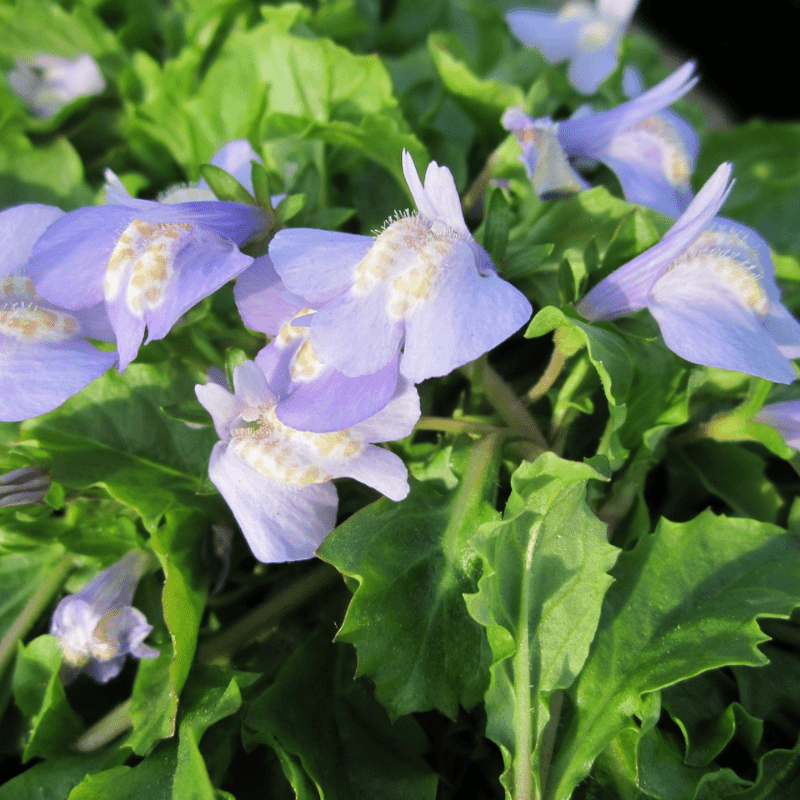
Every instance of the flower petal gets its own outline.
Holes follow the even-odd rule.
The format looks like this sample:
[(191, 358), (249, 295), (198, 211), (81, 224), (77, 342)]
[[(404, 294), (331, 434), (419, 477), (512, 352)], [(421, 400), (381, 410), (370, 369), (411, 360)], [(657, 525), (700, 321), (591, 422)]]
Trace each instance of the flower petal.
[(48, 227), (65, 213), (55, 206), (36, 204), (24, 204), (6, 209), (0, 213), (0, 251), (4, 255), (0, 267), (0, 277), (22, 273), (36, 242)]
[(258, 258), (244, 271), (237, 278), (234, 290), (234, 296), (237, 307), (244, 323), (249, 328), (272, 336), (277, 335), (283, 325), (309, 304), (290, 295), (274, 268), (268, 254)]
[(355, 269), (370, 249), (375, 241), (373, 237), (306, 228), (283, 229), (270, 241), (269, 254), (276, 271), (289, 291), (315, 305), (322, 305), (345, 291), (352, 285)]
[(406, 316), (406, 336), (400, 367), (401, 374), (416, 383), (431, 377), (444, 375), (487, 352), (510, 336), (529, 320), (532, 311), (530, 303), (516, 288), (494, 274), (483, 276), (477, 272), (473, 252), (466, 242), (456, 241), (443, 262), (438, 277), (429, 297)]
[(335, 487), (330, 483), (297, 486), (272, 480), (253, 469), (221, 442), (212, 451), (208, 474), (231, 509), (255, 557), (259, 560), (267, 563), (303, 560), (313, 557), (315, 551), (335, 526), (338, 498)]
[(694, 363), (734, 370), (781, 383), (792, 383), (795, 379), (795, 373), (789, 361), (782, 355), (764, 327), (759, 316), (742, 304), (741, 300), (717, 275), (691, 263), (680, 265), (662, 277), (654, 286), (648, 306), (658, 323), (667, 346), (683, 358)]

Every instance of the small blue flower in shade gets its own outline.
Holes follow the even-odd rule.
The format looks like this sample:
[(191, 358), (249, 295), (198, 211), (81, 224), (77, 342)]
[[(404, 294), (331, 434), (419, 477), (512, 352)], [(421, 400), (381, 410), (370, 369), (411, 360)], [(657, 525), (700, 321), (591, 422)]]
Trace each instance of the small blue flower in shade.
[(755, 416), (754, 420), (768, 425), (777, 430), (789, 446), (800, 451), (800, 400), (793, 400), (765, 405)]
[(516, 135), (521, 148), (521, 158), (539, 196), (545, 199), (556, 194), (588, 188), (587, 184), (567, 162), (567, 157), (587, 158), (603, 162), (615, 173), (629, 202), (647, 206), (674, 218), (683, 212), (692, 198), (690, 179), (698, 149), (697, 134), (684, 119), (663, 110), (690, 90), (698, 80), (693, 75), (694, 63), (688, 62), (655, 87), (613, 109), (600, 112), (581, 111), (569, 119), (555, 123), (549, 119), (534, 120), (518, 109), (509, 109), (503, 116), (502, 124)]
[(208, 199), (208, 188), (179, 189), (198, 199), (182, 202), (161, 202), (131, 198), (111, 173), (106, 195), (112, 204), (83, 208), (63, 216), (38, 240), (29, 262), (29, 272), (42, 296), (69, 309), (78, 309), (104, 302), (118, 342), (121, 371), (135, 358), (147, 328), (147, 342), (163, 338), (186, 311), (251, 265), (254, 259), (240, 252), (239, 247), (257, 238), (269, 228), (268, 211), (246, 204)]
[(284, 229), (270, 242), (269, 253), (273, 266), (289, 291), (303, 300), (306, 307), (317, 310), (309, 322), (311, 347), (320, 361), (351, 377), (373, 374), (389, 365), (401, 349), (400, 374), (416, 383), (430, 377), (441, 376), (475, 359), (509, 337), (528, 320), (532, 309), (524, 295), (498, 276), (488, 255), (473, 238), (464, 221), (459, 198), (450, 170), (433, 162), (428, 167), (423, 187), (409, 153), (403, 152), (404, 173), (419, 213), (394, 216), (376, 238), (309, 229)]
[(569, 60), (568, 77), (575, 89), (584, 94), (593, 94), (616, 67), (620, 43), (638, 4), (638, 0), (598, 0), (595, 6), (585, 0), (570, 0), (557, 13), (528, 9), (516, 9), (506, 13), (506, 19), (513, 34), (526, 46), (539, 49), (548, 62), (553, 63)]
[(293, 297), (286, 290), (267, 256), (262, 256), (236, 280), (235, 298), (243, 320), (249, 328), (271, 335), (273, 339), (255, 358), (277, 398), (275, 413), (279, 421), (292, 428), (321, 433), (342, 430), (363, 421), (380, 411), (394, 396), (399, 378), (399, 353), (384, 367), (374, 374), (352, 377), (324, 364), (317, 358), (310, 340), (309, 322), (316, 310), (304, 306), (302, 299)]
[(13, 207), (0, 212), (0, 240), (3, 244), (3, 260), (0, 266), (0, 422), (16, 422), (50, 411), (98, 377), (117, 361), (117, 353), (99, 350), (84, 339), (115, 340), (104, 306), (99, 304), (75, 311), (47, 301), (37, 292), (27, 270), (29, 257), (37, 239), (54, 223), (65, 216), (63, 211), (51, 206), (30, 204)]
[(143, 551), (133, 551), (99, 574), (83, 589), (62, 599), (55, 610), (51, 623), (50, 633), (58, 638), (63, 653), (62, 678), (66, 684), (82, 673), (103, 684), (119, 674), (128, 654), (138, 658), (150, 658), (158, 656), (158, 651), (144, 644), (144, 640), (152, 630), (144, 615), (130, 605), (139, 580), (146, 570), (149, 558)]
[(265, 563), (309, 559), (335, 525), (338, 497), (331, 478), (348, 477), (360, 481), (397, 501), (405, 497), (409, 491), (406, 467), (398, 456), (372, 443), (405, 438), (413, 429), (420, 414), (418, 393), (410, 383), (402, 380), (394, 397), (378, 414), (346, 430), (326, 433), (303, 432), (286, 426), (275, 415), (277, 398), (262, 371), (254, 362), (246, 362), (234, 369), (234, 394), (214, 382), (195, 387), (198, 398), (211, 415), (221, 440), (212, 451), (208, 474), (231, 509), (255, 557)]
[(9, 83), (14, 91), (27, 101), (36, 116), (43, 119), (51, 118), (65, 106), (77, 98), (101, 93), (105, 87), (105, 82), (94, 59), (89, 54), (82, 54), (73, 59), (69, 59), (54, 55), (41, 55), (26, 59), (17, 59), (14, 70), (9, 74)]
[(575, 307), (589, 321), (610, 320), (647, 307), (658, 323), (666, 345), (683, 358), (694, 363), (738, 371), (782, 383), (792, 383), (796, 374), (789, 359), (800, 357), (800, 325), (782, 304), (768, 245), (757, 233), (741, 224), (715, 217), (730, 190), (731, 164), (722, 164), (659, 243), (633, 259), (596, 285)]

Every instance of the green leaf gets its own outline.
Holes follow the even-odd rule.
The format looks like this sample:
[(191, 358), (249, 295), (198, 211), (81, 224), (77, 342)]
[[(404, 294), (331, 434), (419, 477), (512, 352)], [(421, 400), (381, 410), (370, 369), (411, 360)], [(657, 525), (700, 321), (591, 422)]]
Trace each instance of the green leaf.
[(768, 639), (755, 621), (758, 616), (787, 616), (797, 602), (797, 575), (800, 568), (800, 544), (797, 537), (771, 525), (742, 519), (718, 517), (707, 511), (688, 523), (673, 523), (662, 519), (654, 534), (643, 536), (633, 551), (622, 553), (613, 572), (616, 581), (606, 595), (597, 634), (584, 669), (570, 690), (544, 796), (548, 800), (566, 800), (599, 753), (622, 731), (634, 726), (633, 715), (639, 713), (644, 695), (717, 667), (738, 664), (755, 666), (767, 662), (758, 645)]
[(162, 598), (163, 613), (172, 644), (171, 657), (165, 652), (147, 665), (140, 664), (140, 675), (135, 685), (130, 712), (134, 725), (134, 731), (128, 743), (138, 753), (146, 752), (157, 739), (174, 735), (178, 710), (178, 700), (192, 664), (207, 592), (207, 576), (200, 563), (201, 546), (206, 524), (203, 515), (190, 509), (175, 509), (168, 512), (163, 525), (152, 532), (152, 546), (161, 563), (165, 576)]
[(83, 726), (80, 719), (69, 704), (59, 675), (62, 659), (61, 649), (57, 639), (49, 635), (42, 635), (25, 646), (20, 643), (13, 678), (14, 697), (22, 712), (31, 719), (30, 733), (24, 749), (23, 761), (38, 756), (62, 755), (67, 753), (69, 746), (82, 731)]
[(712, 494), (725, 501), (735, 514), (775, 523), (783, 501), (778, 491), (765, 475), (766, 462), (762, 456), (744, 448), (727, 442), (717, 442), (713, 440), (705, 440), (683, 446), (681, 452), (682, 460), (689, 468), (693, 476)]
[(114, 498), (137, 510), (150, 530), (154, 530), (165, 512), (176, 505), (200, 506), (202, 498), (195, 496), (216, 436), (211, 429), (193, 430), (161, 413), (160, 407), (173, 405), (193, 396), (195, 379), (189, 371), (176, 369), (167, 364), (153, 365), (131, 364), (123, 376), (111, 369), (53, 412), (30, 420), (23, 425), (24, 432), (50, 453), (52, 478), (68, 487), (80, 489), (101, 485)]
[(584, 501), (587, 480), (602, 477), (587, 465), (565, 461), (548, 452), (532, 463), (523, 462), (512, 477), (512, 493), (502, 522), (484, 524), (478, 534), (485, 563), (478, 594), (466, 598), (470, 614), (486, 628), (493, 653), (492, 682), (486, 696), (487, 735), (500, 745), (506, 768), (502, 780), (509, 797), (540, 797), (539, 777), (541, 773), (542, 733), (550, 716), (549, 704), (555, 690), (568, 688), (582, 668), (599, 619), (602, 599), (612, 580), (607, 571), (613, 566), (619, 551), (608, 544), (604, 524), (590, 512)]
[(698, 177), (709, 176), (721, 161), (730, 161), (734, 163), (735, 184), (724, 206), (724, 215), (753, 227), (767, 239), (772, 247), (784, 254), (800, 255), (800, 233), (795, 222), (800, 212), (800, 123), (753, 121), (743, 125), (704, 134), (700, 157), (696, 170)]
[[(457, 452), (462, 479), (459, 488), (449, 492), (437, 481), (420, 483), (412, 479), (410, 495), (398, 504), (383, 498), (352, 516), (326, 539), (317, 554), (359, 583), (337, 639), (355, 644), (359, 658), (359, 674), (368, 674), (375, 680), (377, 697), (393, 716), (436, 708), (454, 719), (459, 705), (470, 708), (480, 701), (487, 686), (489, 654), (484, 630), (468, 614), (462, 595), (475, 592), (480, 565), (470, 541), (479, 524), (496, 519), (498, 514), (486, 501), (493, 495), (497, 473), (498, 443), (488, 436), (470, 449)], [(450, 449), (441, 454), (443, 459), (453, 458)]]
[(483, 80), (477, 77), (465, 63), (467, 59), (466, 46), (457, 35), (448, 33), (432, 33), (428, 38), (428, 49), (438, 73), (444, 85), (464, 107), (480, 119), (499, 127), (499, 119), (503, 112), (510, 107), (523, 105), (523, 93), (519, 87), (502, 83), (495, 80)]
[[(328, 800), (349, 800), (360, 797), (393, 800), (435, 798), (437, 778), (421, 757), (429, 747), (426, 738), (412, 717), (404, 717), (392, 723), (375, 699), (366, 679), (352, 680), (356, 660), (350, 647), (331, 643), (329, 635), (319, 628), (287, 661), (271, 686), (252, 702), (245, 721), (247, 741), (266, 743), (278, 751), (287, 778), (300, 798), (324, 797)], [(310, 781), (317, 791), (308, 786)]]
[(205, 164), (200, 167), (200, 173), (216, 196), (218, 200), (236, 202), (248, 205), (257, 205), (255, 198), (229, 173), (223, 169), (212, 164)]
[(510, 211), (508, 199), (504, 191), (493, 186), (488, 192), (486, 204), (485, 221), (482, 239), (483, 246), (487, 251), (495, 264), (502, 263), (508, 242), (510, 222)]
[[(524, 335), (529, 338), (543, 335), (563, 326), (571, 327), (585, 343), (589, 357), (601, 380), (609, 406), (610, 417), (598, 451), (608, 457), (612, 470), (616, 471), (632, 449), (640, 446), (643, 440), (646, 447), (652, 451), (670, 428), (685, 423), (688, 419), (687, 394), (687, 371), (678, 359), (662, 343), (641, 337), (636, 329), (632, 335), (625, 332), (623, 323), (587, 323), (571, 308), (546, 307), (536, 314)], [(643, 317), (645, 331), (652, 331), (651, 336), (655, 337), (655, 322)]]
[(92, 193), (84, 182), (83, 166), (79, 155), (67, 140), (60, 137), (53, 140), (48, 144), (35, 147), (22, 134), (14, 137), (4, 137), (3, 146), (0, 150), (0, 206), (4, 207), (22, 203), (40, 203), (56, 205), (67, 210), (92, 203)]
[(73, 788), (83, 780), (86, 775), (108, 769), (120, 764), (128, 757), (129, 751), (122, 748), (110, 747), (98, 752), (80, 755), (55, 756), (37, 764), (0, 786), (0, 800), (62, 800), (68, 796)]

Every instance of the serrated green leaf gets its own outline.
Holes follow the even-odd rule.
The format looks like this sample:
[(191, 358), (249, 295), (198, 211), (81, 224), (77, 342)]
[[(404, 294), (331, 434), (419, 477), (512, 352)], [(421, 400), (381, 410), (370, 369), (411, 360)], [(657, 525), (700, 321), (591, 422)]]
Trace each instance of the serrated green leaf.
[(349, 645), (333, 645), (328, 634), (319, 630), (288, 659), (271, 686), (252, 702), (245, 721), (248, 741), (272, 745), (281, 755), (285, 773), (299, 797), (323, 797), (329, 800), (346, 800), (371, 797), (393, 800), (434, 798), (438, 779), (421, 758), (427, 748), (426, 738), (412, 717), (403, 717), (393, 724), (375, 700), (371, 687), (365, 679), (353, 680), (355, 657)]
[(612, 580), (608, 573), (620, 552), (608, 544), (604, 524), (589, 511), (585, 503), (586, 481), (601, 476), (587, 465), (565, 461), (548, 452), (532, 463), (523, 463), (512, 476), (512, 493), (502, 522), (483, 525), (478, 534), (485, 565), (478, 594), (466, 598), (470, 614), (486, 628), (493, 653), (492, 682), (486, 696), (487, 735), (500, 745), (506, 768), (502, 780), (507, 797), (540, 797), (542, 734), (549, 717), (549, 701), (555, 691), (570, 686), (583, 665), (599, 619), (602, 599)]
[(488, 436), (466, 453), (473, 453), (457, 490), (445, 491), (434, 483), (411, 482), (410, 496), (397, 504), (384, 498), (355, 514), (327, 538), (317, 553), (345, 575), (357, 579), (359, 583), (337, 639), (356, 645), (359, 658), (359, 674), (368, 674), (375, 680), (377, 697), (393, 716), (436, 708), (454, 719), (459, 704), (468, 708), (480, 701), (487, 686), (489, 654), (484, 630), (468, 614), (462, 595), (474, 592), (480, 564), (469, 539), (480, 524), (497, 518), (497, 513), (485, 500), (493, 495), (497, 471), (498, 443)]
[(797, 577), (800, 566), (800, 540), (772, 525), (742, 519), (718, 517), (708, 512), (685, 524), (662, 520), (654, 534), (642, 537), (634, 550), (621, 555), (612, 574), (616, 579), (605, 599), (597, 634), (583, 671), (571, 689), (544, 796), (548, 800), (566, 800), (599, 753), (621, 731), (632, 726), (644, 695), (713, 668), (730, 664), (759, 665), (767, 661), (757, 646), (767, 639), (755, 621), (758, 616), (787, 616), (797, 602)]

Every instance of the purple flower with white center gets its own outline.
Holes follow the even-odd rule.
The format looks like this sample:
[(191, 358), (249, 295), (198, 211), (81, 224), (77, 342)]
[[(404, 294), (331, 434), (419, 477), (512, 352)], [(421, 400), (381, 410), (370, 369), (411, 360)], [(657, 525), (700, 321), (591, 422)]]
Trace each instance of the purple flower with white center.
[[(292, 428), (323, 433), (348, 428), (376, 414), (392, 399), (397, 389), (399, 353), (384, 367), (374, 374), (351, 377), (323, 363), (317, 358), (310, 340), (309, 322), (315, 310), (303, 306), (303, 300), (289, 295), (275, 271), (268, 256), (262, 256), (236, 280), (235, 298), (243, 320), (248, 327), (275, 337), (256, 357), (255, 361), (265, 374), (269, 384), (278, 399), (275, 411), (279, 421)], [(299, 317), (303, 320), (301, 324), (294, 324)]]
[(658, 323), (666, 345), (681, 357), (693, 363), (729, 369), (783, 383), (794, 382), (796, 375), (789, 359), (800, 357), (800, 325), (781, 303), (768, 246), (760, 236), (744, 225), (715, 217), (730, 190), (731, 164), (721, 165), (661, 241), (601, 281), (577, 304), (577, 310), (589, 321), (613, 319), (647, 307)]
[(567, 156), (600, 160), (616, 174), (628, 202), (648, 206), (668, 216), (678, 217), (692, 199), (690, 180), (698, 149), (697, 135), (688, 123), (676, 115), (662, 111), (690, 90), (698, 80), (693, 75), (694, 63), (688, 62), (655, 87), (614, 109), (595, 113), (576, 113), (572, 118), (556, 123), (549, 119), (534, 120), (518, 109), (509, 109), (503, 117), (502, 124), (516, 135), (522, 150), (521, 158), (539, 197), (587, 188), (587, 184), (567, 163)]
[(97, 350), (86, 338), (113, 341), (114, 335), (103, 306), (96, 305), (77, 311), (67, 309), (44, 299), (37, 291), (27, 271), (29, 257), (36, 241), (51, 225), (64, 216), (64, 212), (52, 206), (29, 204), (10, 208), (0, 213), (0, 237), (4, 258), (0, 268), (0, 421), (13, 423), (51, 411), (103, 373), (117, 361), (117, 353)]
[(335, 525), (338, 495), (330, 479), (350, 476), (399, 502), (409, 492), (406, 467), (398, 456), (372, 443), (400, 439), (410, 434), (420, 415), (418, 394), (410, 383), (402, 380), (393, 399), (378, 414), (348, 429), (326, 433), (303, 432), (286, 426), (275, 415), (277, 398), (263, 373), (254, 362), (246, 362), (234, 370), (234, 395), (216, 383), (196, 386), (197, 397), (211, 415), (221, 440), (212, 451), (208, 473), (231, 509), (256, 558), (266, 563), (309, 559)]
[(755, 416), (754, 420), (768, 425), (777, 430), (789, 446), (800, 451), (800, 400), (793, 400), (765, 405)]
[(262, 208), (232, 202), (204, 200), (171, 204), (132, 198), (112, 182), (111, 194), (116, 204), (83, 208), (65, 215), (48, 229), (35, 245), (28, 269), (40, 293), (51, 301), (73, 310), (104, 302), (118, 341), (121, 371), (135, 358), (147, 328), (147, 342), (163, 338), (186, 311), (247, 268), (254, 260), (240, 252), (239, 247), (258, 237), (270, 225)]
[(430, 162), (423, 187), (409, 153), (403, 152), (404, 173), (419, 213), (394, 216), (376, 238), (365, 236), (308, 229), (284, 229), (270, 243), (269, 254), (276, 271), (290, 292), (304, 299), (306, 307), (318, 309), (309, 322), (311, 344), (317, 359), (351, 377), (373, 374), (389, 365), (402, 347), (399, 373), (416, 383), (430, 377), (441, 376), (487, 352), (519, 329), (530, 318), (531, 306), (522, 293), (498, 276), (488, 255), (473, 238), (464, 221), (459, 198), (450, 170)]
[(526, 46), (539, 49), (548, 62), (553, 63), (569, 60), (568, 77), (575, 89), (584, 94), (593, 94), (616, 67), (620, 42), (638, 4), (638, 0), (598, 0), (595, 6), (584, 0), (570, 0), (557, 13), (527, 9), (516, 9), (506, 13), (506, 19), (513, 34)]
[(89, 54), (82, 54), (73, 59), (69, 59), (53, 55), (41, 55), (28, 59), (17, 59), (14, 70), (9, 74), (9, 83), (14, 91), (27, 101), (36, 116), (45, 119), (53, 117), (65, 106), (77, 98), (99, 94), (105, 89), (105, 82), (94, 59)]
[(151, 658), (158, 656), (158, 651), (144, 644), (144, 640), (152, 630), (144, 615), (130, 605), (139, 580), (146, 570), (149, 558), (143, 551), (133, 551), (102, 572), (80, 591), (62, 599), (55, 610), (51, 623), (50, 633), (59, 639), (63, 655), (62, 678), (66, 684), (82, 673), (104, 684), (120, 673), (128, 653), (136, 658)]

